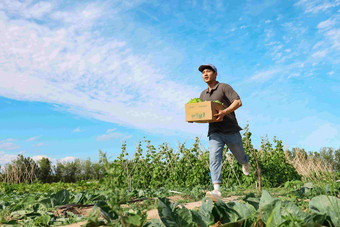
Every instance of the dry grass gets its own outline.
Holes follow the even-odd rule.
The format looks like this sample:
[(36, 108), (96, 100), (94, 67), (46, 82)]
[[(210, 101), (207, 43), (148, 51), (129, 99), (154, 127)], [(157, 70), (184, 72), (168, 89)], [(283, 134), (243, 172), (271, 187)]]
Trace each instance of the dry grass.
[(5, 166), (0, 175), (0, 182), (13, 183), (17, 184), (20, 183), (27, 182), (32, 183), (36, 178), (36, 169), (35, 171), (36, 166), (34, 165), (28, 165), (30, 166), (25, 165), (21, 168), (20, 168), (15, 165), (7, 165), (9, 166)]
[(310, 181), (314, 181), (327, 180), (335, 178), (335, 171), (333, 165), (320, 158), (318, 158), (308, 155), (307, 156), (305, 152), (298, 150), (293, 158), (292, 159), (287, 151), (285, 152), (288, 162), (292, 164), (295, 168), (298, 173), (306, 180)]

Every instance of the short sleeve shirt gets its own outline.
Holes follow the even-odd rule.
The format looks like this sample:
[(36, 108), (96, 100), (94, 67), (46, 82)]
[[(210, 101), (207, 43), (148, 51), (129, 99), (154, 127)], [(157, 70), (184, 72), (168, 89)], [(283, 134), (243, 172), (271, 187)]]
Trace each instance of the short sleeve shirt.
[[(210, 93), (208, 88), (201, 92), (200, 98), (204, 101), (212, 101), (217, 100), (223, 103), (224, 108), (228, 108), (234, 100), (240, 99), (239, 95), (238, 95), (230, 85), (224, 83), (220, 83), (217, 81), (216, 85), (212, 88)], [(233, 112), (226, 115), (221, 122), (209, 123), (209, 127), (208, 136), (209, 136), (213, 133), (231, 134), (234, 133), (238, 132), (243, 129), (238, 125), (238, 123), (236, 117), (235, 112)]]

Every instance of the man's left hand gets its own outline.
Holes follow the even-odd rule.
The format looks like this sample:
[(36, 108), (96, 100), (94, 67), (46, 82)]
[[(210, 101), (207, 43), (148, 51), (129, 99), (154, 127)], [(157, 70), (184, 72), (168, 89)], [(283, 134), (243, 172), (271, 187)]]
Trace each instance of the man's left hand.
[(216, 120), (219, 121), (223, 120), (223, 117), (227, 114), (225, 110), (215, 110), (219, 113), (217, 113), (212, 116), (217, 117)]

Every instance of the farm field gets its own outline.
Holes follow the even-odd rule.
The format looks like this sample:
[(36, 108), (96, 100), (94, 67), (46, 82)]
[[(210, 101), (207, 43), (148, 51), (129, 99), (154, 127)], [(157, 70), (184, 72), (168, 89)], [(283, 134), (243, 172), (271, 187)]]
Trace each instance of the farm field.
[[(251, 160), (251, 174), (247, 176), (242, 174), (241, 165), (237, 163), (226, 147), (224, 153), (222, 176), (225, 180), (221, 187), (223, 199), (215, 202), (204, 196), (211, 187), (209, 173), (209, 152), (201, 148), (198, 138), (191, 148), (186, 148), (184, 144), (180, 144), (176, 151), (165, 143), (156, 148), (147, 140), (140, 142), (132, 156), (129, 155), (124, 144), (120, 155), (113, 161), (108, 160), (105, 153), (99, 151), (100, 161), (96, 163), (86, 162), (84, 166), (78, 161), (50, 166), (47, 159), (36, 163), (31, 159), (20, 156), (10, 164), (6, 165), (1, 173), (0, 194), (0, 222), (1, 226), (121, 226), (234, 226), (339, 226), (340, 208), (340, 191), (339, 172), (327, 159), (299, 150), (288, 151), (283, 149), (282, 142), (274, 138), (273, 143), (265, 138), (260, 150), (255, 149), (251, 142), (251, 134), (247, 129), (243, 136), (244, 147)], [(101, 176), (96, 180), (78, 180), (72, 183), (61, 182), (75, 180), (74, 176), (83, 176), (91, 166), (101, 170), (92, 176)], [(58, 182), (41, 183), (56, 178)], [(42, 171), (48, 167), (49, 171)]]
[[(80, 182), (72, 184), (61, 183), (47, 184), (25, 184), (15, 185), (1, 184), (0, 199), (0, 206), (1, 210), (0, 223), (4, 226), (10, 225), (33, 226), (65, 226), (76, 223), (80, 223), (86, 226), (198, 226), (320, 226), (338, 226), (340, 210), (339, 193), (340, 182), (332, 185), (326, 184), (315, 185), (312, 183), (305, 183), (298, 181), (286, 183), (284, 187), (276, 188), (266, 188), (260, 192), (256, 188), (250, 189), (239, 187), (222, 189), (223, 201), (212, 202), (209, 198), (204, 197), (204, 189), (198, 186), (190, 190), (179, 190), (173, 193), (170, 189), (161, 188), (157, 190), (132, 190), (106, 189), (100, 186), (100, 182)], [(148, 211), (156, 209), (161, 219), (151, 219), (148, 215)], [(186, 208), (177, 204), (195, 203), (199, 206)]]

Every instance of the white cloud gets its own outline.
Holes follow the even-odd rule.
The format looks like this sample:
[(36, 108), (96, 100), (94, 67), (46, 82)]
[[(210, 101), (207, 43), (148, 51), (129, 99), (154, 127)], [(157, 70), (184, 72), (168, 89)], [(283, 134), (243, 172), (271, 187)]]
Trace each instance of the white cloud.
[(108, 133), (112, 132), (116, 130), (116, 128), (112, 128), (114, 129), (109, 129), (105, 132)]
[(328, 123), (324, 123), (326, 124), (320, 125), (313, 131), (309, 133), (309, 135), (300, 143), (305, 145), (305, 147), (322, 147), (329, 146), (331, 147), (337, 144), (339, 147), (339, 143), (337, 143), (340, 139), (340, 134), (337, 128)]
[(31, 137), (26, 140), (27, 142), (36, 140), (37, 139), (41, 137), (42, 136), (34, 136), (36, 137)]
[(49, 158), (47, 156), (43, 155), (39, 155), (31, 157), (34, 161), (39, 161), (44, 158)]
[(336, 7), (340, 5), (340, 1), (336, 0), (335, 1), (329, 0), (300, 0), (297, 4), (296, 2), (296, 6), (301, 7), (304, 9), (305, 13), (310, 13), (315, 14), (321, 12), (323, 12), (331, 8)]
[(60, 162), (71, 162), (75, 160), (77, 158), (70, 156), (66, 157), (63, 158), (58, 160)]
[(333, 29), (329, 31), (326, 34), (329, 39), (330, 40), (332, 44), (332, 48), (339, 50), (340, 50), (340, 29)]
[(74, 133), (82, 132), (83, 131), (79, 128), (77, 128), (73, 130), (73, 134)]
[(1, 143), (0, 144), (0, 150), (16, 150), (20, 148), (21, 147), (16, 144), (9, 142), (3, 142)]
[(332, 27), (337, 23), (335, 18), (330, 18), (326, 20), (319, 23), (317, 26), (318, 29), (326, 29)]
[(250, 80), (262, 81), (266, 81), (269, 80), (275, 76), (278, 75), (279, 71), (279, 69), (273, 69), (269, 70), (260, 72), (257, 73), (252, 76), (251, 76)]
[(160, 22), (160, 20), (155, 16), (151, 13), (150, 13), (145, 10), (139, 9), (137, 10), (141, 12), (150, 18), (157, 22)]
[(35, 161), (36, 161), (36, 162), (41, 160), (43, 158), (47, 158), (51, 161), (52, 165), (57, 163), (57, 160), (46, 155), (38, 155), (30, 157)]
[(100, 141), (104, 141), (108, 140), (115, 139), (119, 138), (123, 140), (126, 139), (133, 137), (131, 136), (133, 135), (128, 135), (118, 132), (110, 132), (112, 133), (108, 133), (101, 135), (96, 138), (96, 140)]
[(40, 147), (46, 145), (43, 143), (36, 143), (38, 144), (33, 144), (32, 147)]
[(44, 16), (52, 11), (53, 7), (53, 3), (45, 1), (46, 2), (39, 2), (35, 4), (32, 4), (32, 1), (28, 0), (29, 1), (23, 1), (23, 2), (15, 0), (2, 0), (0, 3), (0, 10), (5, 10), (7, 11), (9, 15), (16, 15), (20, 14), (22, 17), (27, 18), (31, 18), (38, 19)]
[(10, 138), (0, 141), (0, 143), (11, 142), (15, 141), (15, 139), (11, 138)]
[(11, 154), (7, 154), (3, 152), (0, 152), (1, 159), (0, 160), (0, 165), (6, 165), (4, 164), (9, 163), (13, 160), (16, 159), (17, 155)]
[[(38, 24), (33, 21), (10, 19), (5, 8), (0, 15), (0, 28), (3, 32), (0, 38), (0, 60), (2, 64), (0, 68), (0, 96), (21, 100), (26, 100), (53, 103), (66, 106), (74, 113), (110, 122), (117, 123), (155, 132), (163, 130), (168, 133), (179, 130), (193, 133), (197, 128), (187, 126), (184, 120), (184, 105), (191, 97), (195, 97), (201, 91), (196, 87), (175, 82), (168, 79), (158, 71), (157, 67), (150, 62), (148, 56), (134, 54), (126, 42), (113, 38), (99, 38), (91, 31), (98, 16), (106, 13), (103, 8), (90, 4), (75, 14), (81, 19), (67, 21), (59, 26), (49, 27), (43, 24)], [(61, 18), (74, 17), (73, 12), (57, 11), (53, 14)], [(77, 22), (83, 19), (82, 23)]]
[(74, 9), (72, 13), (67, 12), (63, 11), (59, 11), (53, 12), (50, 16), (50, 18), (55, 19), (53, 20), (61, 21), (70, 25), (76, 25), (77, 29), (82, 28), (89, 26), (91, 27), (95, 21), (95, 20), (99, 18), (103, 12), (104, 9), (94, 3), (89, 3), (91, 4), (85, 4)]
[(300, 75), (300, 73), (291, 73), (288, 77), (288, 79), (291, 78), (295, 77), (299, 77)]
[(318, 51), (312, 54), (312, 57), (318, 58), (316, 57), (322, 58), (326, 56), (327, 52), (326, 50), (321, 50), (323, 51)]
[[(324, 41), (318, 42), (318, 46), (321, 46), (325, 48), (329, 49), (329, 51), (336, 50), (340, 50), (340, 29), (338, 25), (340, 24), (340, 15), (335, 15), (337, 16), (332, 16), (328, 19), (319, 23), (317, 26), (318, 30), (319, 28), (319, 33), (324, 35), (325, 38)], [(313, 48), (315, 48), (316, 44)]]

